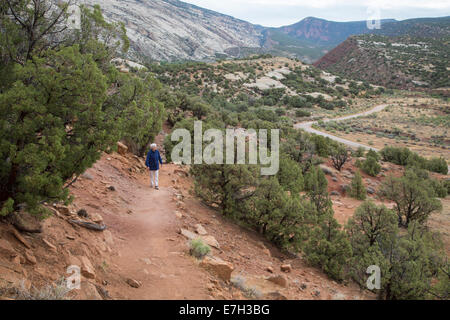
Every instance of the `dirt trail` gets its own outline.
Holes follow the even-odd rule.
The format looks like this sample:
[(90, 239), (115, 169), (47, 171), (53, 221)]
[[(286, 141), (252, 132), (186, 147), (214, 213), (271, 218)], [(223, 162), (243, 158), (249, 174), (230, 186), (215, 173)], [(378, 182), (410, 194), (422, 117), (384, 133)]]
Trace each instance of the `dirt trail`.
[[(86, 208), (89, 213), (101, 215), (113, 239), (112, 245), (105, 235), (100, 235), (100, 241), (104, 236), (106, 249), (99, 248), (104, 254), (98, 256), (92, 242), (90, 247), (76, 254), (85, 254), (91, 259), (96, 270), (95, 284), (106, 290), (113, 299), (245, 299), (248, 292), (256, 292), (258, 298), (280, 295), (288, 299), (363, 299), (372, 298), (353, 284), (345, 286), (331, 280), (319, 270), (310, 266), (300, 257), (284, 254), (258, 234), (234, 223), (205, 205), (190, 193), (193, 179), (187, 175), (188, 168), (172, 164), (165, 164), (160, 172), (160, 190), (150, 189), (148, 172), (144, 171), (142, 160), (130, 154), (123, 155), (115, 154), (105, 155), (71, 189), (76, 199), (76, 208)], [(199, 224), (203, 226), (208, 236), (216, 240), (220, 246), (211, 246), (211, 255), (232, 264), (234, 269), (233, 276), (242, 284), (237, 288), (201, 267), (198, 261), (189, 255), (188, 240), (178, 232), (181, 228), (194, 232)], [(286, 288), (266, 280), (271, 275), (283, 275), (289, 284)], [(136, 280), (142, 284), (136, 289), (127, 284), (128, 279)], [(282, 264), (292, 264), (292, 271), (288, 273), (281, 272)], [(99, 236), (96, 232), (92, 236)]]
[[(129, 299), (208, 299), (205, 274), (180, 248), (180, 239), (176, 239), (178, 222), (175, 215), (176, 207), (173, 198), (173, 188), (167, 187), (166, 175), (161, 174), (160, 190), (153, 189), (140, 180), (138, 185), (132, 192), (134, 199), (129, 208), (132, 212), (131, 216), (124, 217), (122, 221), (115, 221), (122, 226), (117, 235), (123, 241), (117, 246), (118, 254), (112, 261), (123, 276), (137, 280), (143, 284), (138, 289), (125, 286), (114, 292), (110, 292), (114, 296)], [(166, 165), (162, 170), (167, 169)]]

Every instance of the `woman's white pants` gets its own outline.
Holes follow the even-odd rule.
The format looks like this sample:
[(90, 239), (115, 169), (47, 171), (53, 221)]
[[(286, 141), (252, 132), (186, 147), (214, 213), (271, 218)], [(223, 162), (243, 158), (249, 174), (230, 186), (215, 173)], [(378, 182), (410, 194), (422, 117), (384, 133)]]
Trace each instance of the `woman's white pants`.
[(159, 170), (150, 170), (151, 187), (158, 187), (158, 182)]

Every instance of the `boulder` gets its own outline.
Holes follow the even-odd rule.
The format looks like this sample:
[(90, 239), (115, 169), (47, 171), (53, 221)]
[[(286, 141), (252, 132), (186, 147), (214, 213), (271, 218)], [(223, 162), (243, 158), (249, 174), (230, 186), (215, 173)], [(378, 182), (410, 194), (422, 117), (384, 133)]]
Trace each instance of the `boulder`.
[(178, 200), (182, 201), (184, 197), (182, 194), (175, 194), (177, 200)]
[(212, 247), (217, 248), (215, 249), (220, 249), (220, 246), (217, 240), (212, 236), (202, 236), (201, 239), (207, 244)]
[(102, 296), (99, 293), (96, 286), (92, 283), (87, 281), (85, 281), (81, 283), (81, 287), (87, 301), (88, 300), (103, 300)]
[(89, 215), (91, 220), (96, 223), (100, 224), (103, 223), (103, 217), (99, 214), (95, 212), (91, 212)]
[(288, 282), (286, 277), (282, 275), (275, 275), (270, 277), (269, 277), (265, 280), (267, 280), (276, 284), (282, 287), (286, 287), (288, 286)]
[(138, 288), (142, 286), (142, 283), (134, 279), (128, 278), (130, 279), (126, 279), (128, 280), (126, 281), (128, 285), (134, 288)]
[(338, 171), (335, 169), (327, 166), (323, 164), (319, 165), (320, 169), (327, 175), (335, 176), (336, 175)]
[(205, 229), (201, 224), (197, 224), (196, 226), (195, 224), (196, 232), (197, 234), (202, 235), (207, 235), (207, 231)]
[(179, 219), (181, 219), (183, 216), (181, 212), (177, 211), (175, 211), (175, 216)]
[(200, 238), (204, 242), (210, 246), (215, 248), (220, 249), (220, 246), (217, 240), (212, 236), (202, 236), (195, 234), (195, 233), (185, 229), (181, 228), (178, 233), (179, 233), (184, 236), (188, 239), (191, 240)]
[(24, 245), (27, 249), (31, 249), (31, 247), (27, 240), (14, 228), (13, 229), (12, 227), (11, 232), (18, 241)]
[(281, 264), (280, 270), (283, 272), (288, 273), (292, 271), (292, 268), (290, 264), (283, 264), (282, 266)]
[(38, 264), (37, 263), (37, 261), (34, 255), (31, 251), (27, 250), (26, 250), (24, 255), (27, 263), (31, 264), (32, 265)]
[(127, 68), (123, 67), (118, 70), (122, 73), (127, 73), (127, 74), (131, 71)]
[(64, 215), (69, 216), (73, 215), (73, 211), (67, 206), (59, 204), (55, 204), (54, 207), (59, 213)]
[(95, 270), (90, 261), (86, 256), (82, 256), (81, 258), (80, 256), (81, 266), (81, 271), (82, 275), (89, 279), (94, 279), (95, 277)]
[(92, 180), (94, 179), (92, 175), (86, 172), (82, 174), (81, 177), (88, 180)]
[(38, 218), (24, 211), (18, 211), (20, 212), (15, 212), (10, 216), (11, 222), (19, 231), (33, 233), (41, 233), (42, 231), (42, 227), (41, 223), (38, 219)]
[(120, 142), (117, 142), (117, 149), (119, 154), (124, 155), (128, 152), (128, 147), (124, 144)]
[(51, 243), (47, 240), (46, 239), (42, 239), (43, 241), (50, 250), (54, 252), (57, 252), (57, 247)]
[(188, 230), (181, 228), (179, 231), (179, 233), (188, 239), (191, 240), (198, 238), (198, 236), (194, 233)]
[(200, 266), (213, 273), (218, 276), (218, 277), (224, 281), (230, 281), (231, 277), (231, 273), (233, 272), (234, 268), (232, 264), (221, 259), (217, 257), (210, 257), (208, 256), (204, 258), (200, 264)]
[(25, 261), (23, 257), (19, 254), (18, 254), (12, 259), (13, 260), (11, 261), (17, 265), (21, 265), (21, 264), (25, 263)]

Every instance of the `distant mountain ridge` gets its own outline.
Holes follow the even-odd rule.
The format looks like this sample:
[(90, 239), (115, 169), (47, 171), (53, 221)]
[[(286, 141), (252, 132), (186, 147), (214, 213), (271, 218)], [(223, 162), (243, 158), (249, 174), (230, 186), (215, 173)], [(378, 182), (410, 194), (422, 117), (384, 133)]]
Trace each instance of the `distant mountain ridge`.
[[(295, 56), (302, 59), (303, 61), (311, 63), (317, 60), (330, 50), (346, 40), (349, 36), (370, 33), (374, 32), (367, 27), (367, 21), (339, 22), (329, 21), (324, 19), (308, 17), (294, 24), (277, 28), (267, 28), (263, 32), (267, 35), (263, 46), (269, 49), (278, 49), (279, 53), (284, 52), (294, 53)], [(381, 20), (381, 24), (396, 22), (394, 19)]]
[[(131, 42), (131, 54), (137, 56), (146, 56), (156, 60), (168, 61), (183, 60), (211, 60), (216, 58), (216, 54), (222, 54), (227, 55), (228, 50), (239, 52), (238, 48), (249, 47), (256, 49), (260, 47), (260, 32), (257, 27), (247, 22), (209, 10), (175, 0), (76, 0), (80, 3), (84, 3), (88, 5), (100, 5), (107, 19), (124, 22)], [(233, 51), (228, 54), (233, 56)]]
[[(259, 54), (266, 53), (300, 59), (312, 64), (350, 36), (371, 33), (379, 34), (380, 30), (368, 30), (366, 21), (346, 22), (336, 22), (310, 17), (304, 19), (295, 24), (278, 28), (270, 28), (257, 25), (226, 15), (177, 0), (74, 0), (80, 3), (91, 5), (100, 5), (107, 19), (124, 22), (131, 42), (130, 55), (134, 58), (144, 57), (160, 61), (178, 61), (182, 60), (211, 61), (220, 58), (234, 58), (241, 57), (254, 53)], [(391, 34), (403, 33), (407, 30), (416, 32), (416, 25), (424, 22), (417, 21), (408, 23), (392, 20), (382, 20), (382, 28), (381, 33), (385, 32)], [(425, 31), (428, 35), (440, 32), (438, 27), (431, 27)], [(435, 23), (439, 25), (441, 21), (432, 18), (422, 20), (429, 25)]]
[(415, 19), (399, 22), (391, 25), (387, 24), (384, 30), (379, 30), (375, 33), (350, 37), (315, 63), (314, 65), (322, 69), (348, 78), (365, 81), (392, 88), (409, 89), (439, 90), (441, 92), (448, 92), (450, 85), (450, 17), (434, 19)]
[[(290, 36), (303, 40), (311, 41), (311, 42), (322, 45), (331, 46), (336, 45), (346, 40), (349, 36), (374, 32), (367, 27), (367, 21), (337, 22), (312, 17), (308, 17), (295, 24), (278, 28), (282, 32)], [(392, 22), (398, 22), (393, 19), (381, 20), (382, 25)]]

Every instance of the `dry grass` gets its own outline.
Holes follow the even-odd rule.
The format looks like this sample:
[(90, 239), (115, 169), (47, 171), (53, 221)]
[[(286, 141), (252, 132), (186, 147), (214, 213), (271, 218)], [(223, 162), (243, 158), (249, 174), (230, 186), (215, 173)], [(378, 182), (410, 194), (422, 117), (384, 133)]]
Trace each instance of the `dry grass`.
[[(334, 130), (329, 133), (346, 139), (365, 144), (381, 149), (386, 146), (407, 147), (425, 157), (443, 157), (450, 163), (450, 149), (448, 146), (449, 132), (450, 128), (444, 112), (444, 108), (450, 108), (450, 104), (437, 99), (427, 98), (399, 98), (395, 99), (390, 99), (387, 103), (394, 103), (383, 111), (371, 116), (348, 120), (342, 123), (346, 128), (364, 128), (364, 132)], [(393, 137), (384, 132), (385, 130), (401, 132), (399, 137)], [(440, 123), (433, 123), (431, 119), (435, 119), (440, 121)]]
[(14, 300), (70, 300), (69, 295), (70, 290), (67, 286), (64, 278), (63, 278), (53, 284), (50, 284), (41, 288), (37, 288), (33, 287), (30, 289), (26, 288), (22, 281), (18, 286), (10, 285), (5, 285), (0, 288), (0, 296), (6, 297), (10, 298)]

